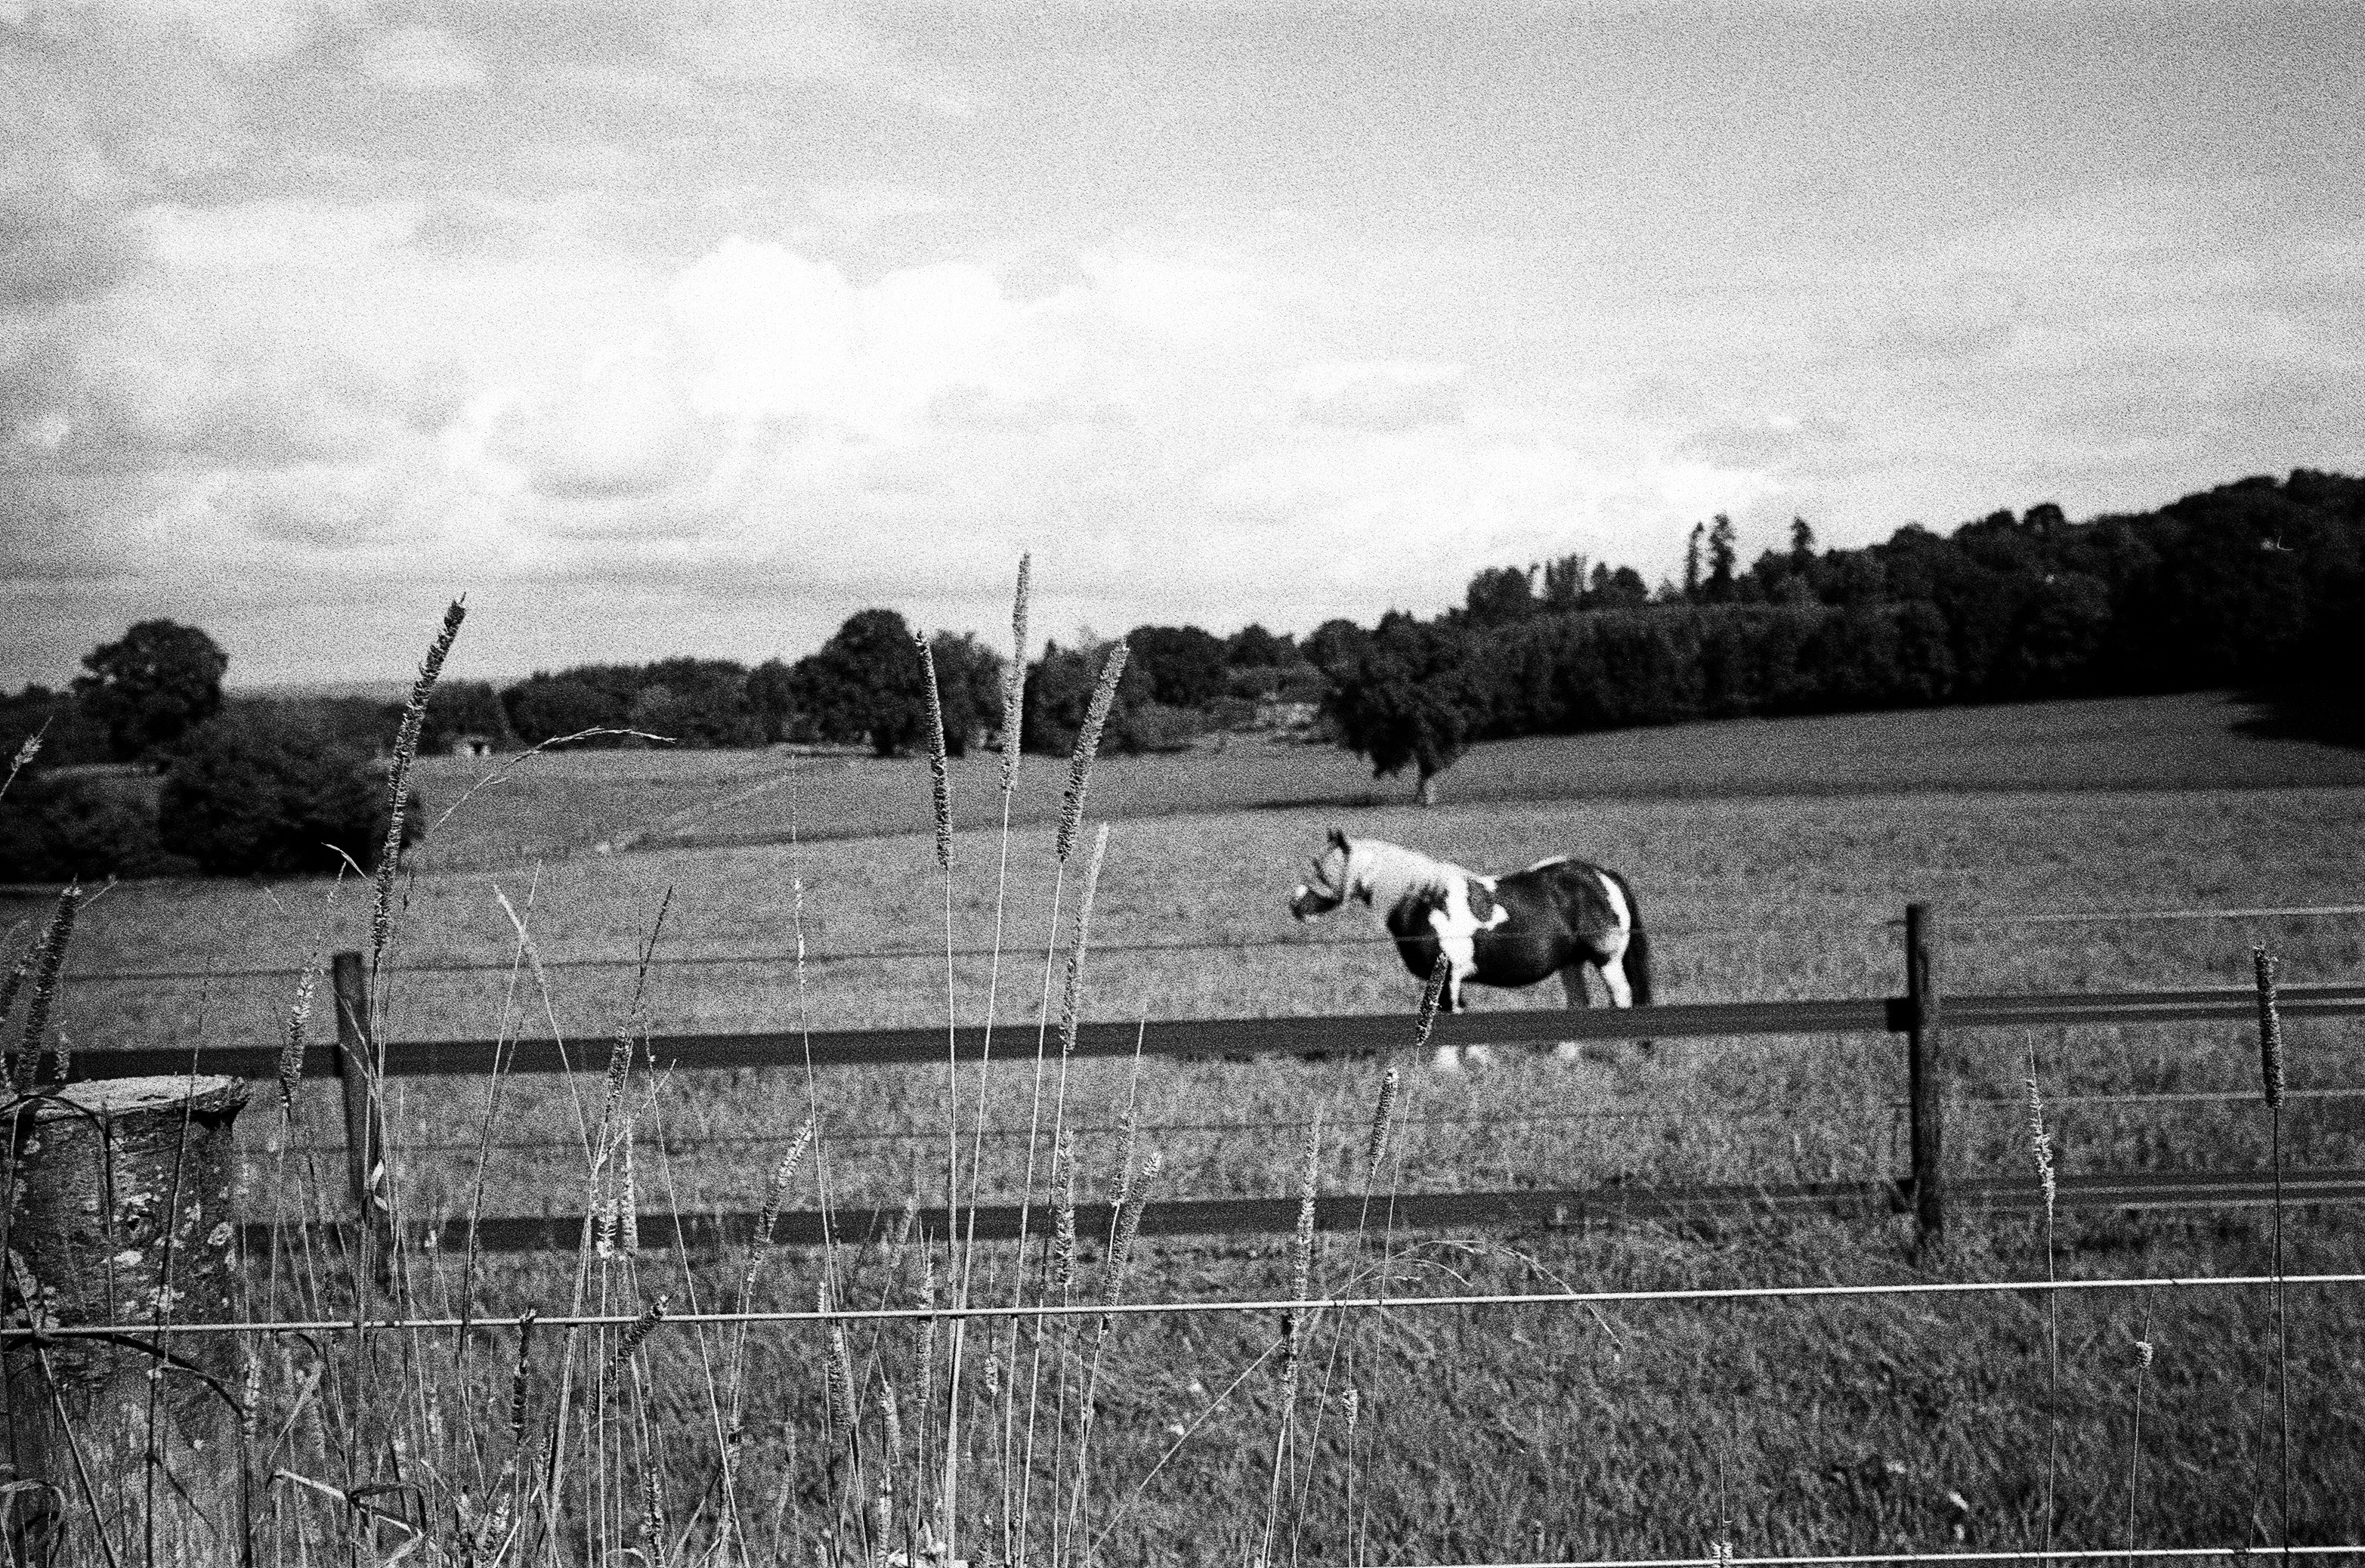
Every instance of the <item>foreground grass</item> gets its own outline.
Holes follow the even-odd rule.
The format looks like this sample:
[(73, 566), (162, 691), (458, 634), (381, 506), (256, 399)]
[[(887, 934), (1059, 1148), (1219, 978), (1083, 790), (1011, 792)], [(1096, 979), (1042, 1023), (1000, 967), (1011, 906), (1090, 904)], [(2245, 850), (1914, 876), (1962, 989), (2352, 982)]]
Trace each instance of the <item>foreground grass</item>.
[[(1261, 1315), (1117, 1319), (1097, 1385), (1092, 1475), (1073, 1506), (1092, 1551), (1066, 1560), (1217, 1564), (1287, 1555), (1307, 1562), (1545, 1561), (1702, 1554), (1719, 1538), (1754, 1553), (2030, 1549), (2044, 1540), (2047, 1391), (2046, 1313), (2036, 1297), (1983, 1295), (1743, 1303), (1393, 1308), (1318, 1316), (1295, 1400), (1276, 1368), (1277, 1323)], [(2064, 1301), (2056, 1546), (2213, 1545), (2281, 1539), (2275, 1416), (2259, 1400), (2274, 1376), (2266, 1292), (2162, 1290), (2072, 1295)], [(1314, 1274), (1317, 1292), (1379, 1292), (1382, 1254), (1392, 1295), (2042, 1278), (2041, 1240), (2019, 1224), (1962, 1235), (1945, 1259), (1916, 1260), (1895, 1221), (1872, 1217), (1686, 1231), (1325, 1240)], [(876, 1545), (869, 1500), (891, 1473), (891, 1543), (933, 1493), (934, 1473), (908, 1450), (891, 1462), (880, 1393), (893, 1383), (907, 1420), (917, 1420), (922, 1361), (943, 1368), (943, 1332), (904, 1324), (851, 1334), (861, 1443), (824, 1418), (828, 1340), (815, 1326), (761, 1330), (751, 1342), (739, 1498), (758, 1561), (844, 1561)], [(2291, 1297), (2292, 1541), (2356, 1544), (2365, 1529), (2356, 1475), (2365, 1462), (2365, 1303), (2355, 1291), (2299, 1288)], [(710, 1386), (728, 1337), (661, 1327), (643, 1351), (672, 1551), (710, 1543), (717, 1507)], [(2063, 1278), (2249, 1271), (2266, 1266), (2260, 1226), (2154, 1220), (2066, 1226), (2058, 1265)], [(1138, 1264), (1139, 1294), (1202, 1299), (1286, 1296), (1286, 1244), (1156, 1246)], [(987, 1372), (980, 1381), (961, 1518), (966, 1553), (1000, 1561), (1002, 1472)], [(678, 1303), (729, 1291), (734, 1270), (648, 1253), (600, 1266), (600, 1295), (621, 1311), (662, 1291)], [(859, 1305), (918, 1305), (919, 1243), (899, 1252), (850, 1247), (836, 1260), (837, 1299)], [(1071, 1423), (1088, 1358), (1053, 1325), (1048, 1345), (1034, 1522), (1056, 1508), (1048, 1405), (1064, 1372)], [(449, 1339), (416, 1343), (447, 1423), (500, 1427), (507, 1389), (470, 1392), (433, 1375)], [(2292, 1270), (2355, 1270), (2363, 1238), (2353, 1221), (2325, 1220), (2293, 1239)], [(562, 1298), (573, 1263), (502, 1260), (487, 1286), (508, 1303)], [(640, 1512), (639, 1450), (599, 1456), (587, 1427), (581, 1487), (611, 1469), (620, 1522)], [(808, 1253), (775, 1263), (765, 1294), (789, 1306), (810, 1301), (824, 1262)], [(330, 1473), (384, 1471), (384, 1457), (324, 1449), (305, 1460)], [(2153, 1344), (2139, 1443), (2133, 1420), (2137, 1338)], [(1267, 1514), (1277, 1439), (1294, 1432), (1278, 1506)], [(547, 1343), (535, 1365), (539, 1422), (560, 1351)], [(988, 1296), (1005, 1288), (1007, 1249), (981, 1261)], [(507, 1365), (510, 1336), (486, 1333), (478, 1364)], [(594, 1363), (614, 1338), (608, 1330), (577, 1351)]]
[[(2027, 1544), (2041, 1539), (2046, 1326), (2025, 1297), (1798, 1305), (1408, 1310), (1317, 1321), (1295, 1405), (1283, 1406), (1270, 1320), (1228, 1317), (1125, 1320), (1111, 1330), (1071, 1562), (1427, 1561), (1702, 1552), (1721, 1515), (1744, 1551)], [(1412, 981), (1369, 945), (1181, 955), (1121, 952), (1124, 943), (1290, 935), (1279, 902), (1330, 823), (1494, 868), (1574, 850), (1634, 873), (1674, 1000), (1880, 991), (1899, 983), (1894, 916), (1908, 897), (1935, 898), (1956, 924), (1948, 983), (1999, 991), (2240, 982), (2241, 924), (1979, 927), (1986, 913), (2354, 899), (2365, 791), (2285, 790), (1613, 800), (1160, 816), (1119, 824), (1096, 906), (1089, 1012), (1102, 1017), (1283, 1011), (1407, 1013)], [(733, 1449), (713, 1394), (724, 1339), (665, 1326), (621, 1361), (611, 1333), (544, 1338), (529, 1368), (530, 1432), (557, 1419), (558, 1358), (574, 1356), (565, 1556), (695, 1557), (714, 1546), (723, 1452), (739, 1454), (738, 1529), (758, 1562), (869, 1557), (882, 1466), (903, 1537), (933, 1495), (923, 1447), (891, 1468), (880, 1391), (898, 1379), (914, 1432), (927, 1425), (916, 1360), (947, 1353), (941, 1325), (931, 1352), (912, 1330), (849, 1334), (860, 1444), (828, 1406), (824, 1335), (791, 1327), (750, 1336), (747, 1425)], [(1386, 1189), (1879, 1178), (1897, 1170), (1901, 1066), (1882, 1042), (1679, 1042), (1563, 1065), (1521, 1056), (1464, 1081), (1407, 1078)], [(2272, 1540), (2281, 1497), (2259, 1490), (2264, 1296), (2227, 1292), (2064, 1303), (2058, 1545), (2123, 1545), (2130, 1468), (2144, 1543)], [(506, 892), (546, 959), (629, 953), (671, 899), (660, 955), (785, 949), (799, 882), (815, 949), (931, 946), (942, 914), (926, 838), (872, 839), (421, 874), (407, 886), (396, 962), (510, 956)], [(1396, 1293), (2043, 1276), (2042, 1245), (2023, 1224), (1965, 1221), (1950, 1257), (1918, 1260), (1888, 1215), (1686, 1231), (1325, 1239), (1313, 1286)], [(795, 1206), (938, 1202), (947, 1114), (969, 1123), (935, 1072), (668, 1074), (660, 1059), (631, 1087), (644, 1209), (753, 1208), (776, 1150), (815, 1103), (825, 1133), (788, 1200)], [(275, 1463), (349, 1487), (417, 1488), (417, 1524), (445, 1531), (454, 1496), (499, 1487), (513, 1341), (492, 1335), (295, 1342), (260, 1369)], [(1379, 1063), (1084, 1064), (1070, 1087), (1086, 1196), (1105, 1196), (1123, 1160), (1122, 1107), (1167, 1161), (1154, 1199), (1290, 1191), (1300, 1128), (1323, 1114), (1323, 1191), (1354, 1192)], [(2247, 1036), (2191, 1029), (2045, 1032), (2035, 1042), (2067, 1170), (2259, 1165), (2265, 1134), (2254, 1105), (2113, 1108), (2079, 1094), (2254, 1085)], [(488, 1128), (482, 1080), (392, 1086), (398, 1189), (412, 1220), (467, 1211), (477, 1137), (544, 1148), (492, 1150), (485, 1213), (581, 1212), (587, 1188), (577, 1109), (599, 1087), (520, 1080)], [(326, 888), (164, 885), (114, 890), (85, 918), (77, 967), (293, 961), (321, 930)], [(942, 1021), (940, 959), (812, 965), (806, 993), (779, 959), (653, 971), (641, 1015), (668, 1028)], [(2292, 1295), (2293, 1540), (2357, 1540), (2360, 1297), (2334, 1291)], [(577, 1288), (611, 1311), (731, 1300), (739, 1262), (633, 1253), (622, 1237), (580, 1277), (574, 1255), (482, 1261), (413, 1253), (399, 1277), (420, 1311), (566, 1306)], [(499, 970), (447, 978), (398, 969), (387, 1004), (392, 1033), (464, 1038), (561, 1027), (595, 1068), (630, 1004), (630, 971), (554, 969), (550, 997)], [(275, 1038), (292, 982), (270, 979), (72, 987), (63, 1021), (76, 1046)], [(2204, 1225), (2157, 1217), (2064, 1225), (2063, 1273), (2246, 1272), (2265, 1256), (2254, 1218)], [(804, 1307), (827, 1272), (837, 1304), (918, 1303), (931, 1239), (940, 1287), (953, 1267), (937, 1237), (891, 1256), (874, 1246), (774, 1256), (756, 1299)], [(1951, 1158), (1962, 1174), (2001, 1174), (2020, 1159), (2012, 1102), (2028, 1039), (1960, 1036)], [(1125, 1289), (1128, 1299), (1267, 1297), (1285, 1291), (1295, 1260), (1281, 1239), (1151, 1248)], [(342, 1213), (330, 1086), (316, 1084), (280, 1152), (266, 1114), (241, 1126), (259, 1200)], [(2292, 1164), (2360, 1163), (2358, 1101), (2294, 1101), (2285, 1140)], [(2315, 921), (2272, 928), (2293, 983), (2358, 972), (2358, 925)], [(1001, 1534), (998, 1439), (975, 1437), (959, 1506), (964, 1549), (990, 1561)], [(2334, 1213), (2289, 1215), (2292, 1271), (2355, 1270), (2365, 1230)], [(342, 1559), (353, 1521), (281, 1487), (285, 1562)], [(2351, 1085), (2348, 1031), (2293, 1026), (2293, 1087)], [(1012, 1049), (1031, 1050), (1041, 943), (1003, 974)], [(2148, 1309), (2158, 1355), (2140, 1451), (2128, 1430), (2133, 1334)], [(328, 1257), (272, 1308), (350, 1311), (353, 1282)], [(1010, 899), (1024, 923), (1050, 902), (1033, 832), (1016, 845)], [(992, 1075), (988, 1127), (1026, 1125), (1030, 1068)], [(964, 1372), (969, 1409), (1015, 1372), (981, 1334)], [(996, 1139), (978, 1177), (981, 1197), (1015, 1193), (1019, 1145)], [(985, 939), (989, 900), (966, 879), (954, 912), (958, 944)], [(994, 1247), (977, 1254), (982, 1299), (1003, 1299), (1020, 1260)], [(1079, 1398), (1087, 1361), (1053, 1334), (1047, 1365)], [(326, 913), (328, 946), (354, 943), (359, 898)], [(961, 834), (957, 865), (990, 866), (990, 840)]]

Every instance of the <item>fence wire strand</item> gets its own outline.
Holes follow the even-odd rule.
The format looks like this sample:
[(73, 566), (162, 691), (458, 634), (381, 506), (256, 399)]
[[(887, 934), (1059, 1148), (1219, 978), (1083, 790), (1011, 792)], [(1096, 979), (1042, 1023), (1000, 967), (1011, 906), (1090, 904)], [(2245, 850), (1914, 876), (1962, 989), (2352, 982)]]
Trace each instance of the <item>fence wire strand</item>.
[(2094, 1562), (2299, 1556), (2348, 1556), (2365, 1560), (2365, 1544), (2331, 1545), (2174, 1547), (1874, 1553), (1786, 1556), (1749, 1556), (1600, 1560), (1588, 1559), (1505, 1563), (1401, 1564), (1392, 1568), (1850, 1568), (1854, 1565)]
[[(2365, 915), (2365, 904), (2202, 909), (2038, 912), (1949, 913), (1953, 925), (1992, 926), (2260, 919), (2332, 918)], [(1306, 938), (1283, 935), (1094, 944), (1096, 953), (1139, 954), (1273, 950), (1354, 950), (1394, 943), (1393, 937), (1382, 934), (1364, 936)], [(681, 954), (644, 958), (634, 956), (578, 956), (544, 958), (539, 966), (545, 970), (621, 968), (707, 968), (791, 963), (798, 956), (791, 950), (763, 950), (716, 954)], [(64, 978), (85, 982), (292, 978), (301, 970), (280, 966), (204, 969), (94, 969), (69, 971)], [(947, 958), (943, 947), (888, 947), (808, 952), (808, 965)], [(451, 959), (417, 961), (400, 967), (408, 974), (468, 973), (508, 970), (510, 959)], [(1743, 937), (1765, 935), (1767, 926), (1753, 924), (1737, 926), (1653, 926), (1652, 935), (1662, 937)], [(955, 959), (992, 958), (995, 949), (966, 946), (950, 952)], [(1867, 928), (1899, 928), (1902, 923), (1894, 919), (1871, 923)], [(1005, 948), (999, 956), (1011, 958), (1017, 950)]]
[[(1373, 1310), (1731, 1303), (2122, 1291), (2365, 1285), (2365, 1272), (2295, 1275), (2211, 1275), (2056, 1280), (1935, 1282), (1419, 1295), (1382, 1295), (1052, 1305), (685, 1312), (666, 1315), (659, 1327), (883, 1323), (953, 1319), (1045, 1319), (1064, 1317), (1198, 1316), (1243, 1313), (1299, 1314)], [(520, 1316), (462, 1316), (220, 1321), (159, 1324), (155, 1321), (0, 1328), (0, 1339), (50, 1339), (232, 1333), (401, 1332), (516, 1327)], [(634, 1314), (534, 1315), (537, 1327), (628, 1327), (641, 1321)]]

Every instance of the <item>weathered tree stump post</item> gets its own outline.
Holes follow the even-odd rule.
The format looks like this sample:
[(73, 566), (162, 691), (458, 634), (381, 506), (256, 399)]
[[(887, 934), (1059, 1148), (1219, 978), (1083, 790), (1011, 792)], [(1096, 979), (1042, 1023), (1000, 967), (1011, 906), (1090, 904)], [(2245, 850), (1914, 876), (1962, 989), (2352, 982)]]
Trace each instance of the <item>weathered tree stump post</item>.
[(248, 1092), (234, 1078), (174, 1076), (83, 1082), (18, 1104), (7, 1115), (6, 1288), (0, 1292), (0, 1314), (10, 1332), (5, 1345), (6, 1458), (19, 1476), (56, 1491), (16, 1494), (7, 1533), (19, 1562), (234, 1562), (241, 1560), (244, 1520), (238, 1344), (226, 1335), (158, 1337), (129, 1326), (120, 1338), (44, 1338), (18, 1331), (106, 1324), (138, 1326), (237, 1316), (234, 1118)]
[(1905, 927), (1909, 1102), (1911, 1183), (1919, 1239), (1924, 1246), (1942, 1243), (1946, 1220), (1943, 1169), (1942, 1070), (1938, 924), (1930, 905), (1918, 902), (1908, 905)]

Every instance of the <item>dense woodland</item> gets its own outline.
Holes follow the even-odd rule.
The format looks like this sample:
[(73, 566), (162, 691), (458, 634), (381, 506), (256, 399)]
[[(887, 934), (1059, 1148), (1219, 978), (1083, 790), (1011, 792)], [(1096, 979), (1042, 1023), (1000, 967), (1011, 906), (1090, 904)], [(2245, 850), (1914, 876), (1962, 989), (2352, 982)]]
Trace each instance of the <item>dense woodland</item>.
[(1426, 778), (1444, 769), (1468, 741), (1736, 716), (2236, 688), (2272, 699), (2293, 729), (2354, 743), (2360, 730), (2357, 672), (2365, 669), (2365, 480), (2299, 470), (2284, 480), (2255, 476), (2156, 510), (2072, 523), (2053, 505), (1992, 514), (1943, 536), (1914, 525), (1864, 549), (1818, 551), (1807, 522), (1794, 522), (1790, 546), (1741, 566), (1727, 519), (1693, 530), (1684, 580), (1650, 595), (1579, 558), (1479, 573), (1463, 607), (1429, 622), (1391, 614), (1331, 670), (1331, 710), (1343, 739), (1387, 772), (1408, 767)]
[[(1992, 514), (1944, 535), (1913, 525), (1863, 549), (1819, 549), (1808, 521), (1745, 566), (1723, 516), (1691, 531), (1682, 579), (1652, 587), (1635, 570), (1575, 557), (1480, 570), (1460, 605), (1429, 620), (1392, 611), (1373, 627), (1332, 619), (1302, 638), (1253, 625), (1222, 637), (1194, 626), (1137, 626), (1104, 744), (1118, 751), (1177, 750), (1209, 730), (1306, 729), (1365, 755), (1383, 776), (1411, 771), (1424, 800), (1465, 745), (1479, 740), (1743, 716), (2237, 687), (2270, 699), (2289, 728), (2352, 744), (2365, 738), (2356, 672), (2365, 669), (2365, 480), (2307, 471), (2241, 480), (2148, 511), (2071, 522), (2052, 504)], [(41, 738), (0, 810), (0, 880), (180, 869), (275, 873), (308, 864), (326, 842), (364, 862), (384, 833), (386, 801), (369, 785), (398, 711), (366, 700), (224, 698), (225, 655), (201, 630), (151, 621), (92, 653), (72, 689), (0, 697), (0, 746)], [(421, 749), (544, 744), (746, 747), (790, 742), (909, 751), (927, 734), (924, 672), (910, 627), (893, 610), (860, 610), (813, 655), (755, 666), (693, 656), (540, 672), (515, 683), (445, 682), (431, 703)], [(1026, 749), (1064, 754), (1072, 745), (1106, 645), (1047, 644), (1026, 672), (1021, 742)], [(931, 636), (950, 748), (1000, 743), (1002, 656), (974, 635)], [(113, 778), (76, 765), (117, 763)]]

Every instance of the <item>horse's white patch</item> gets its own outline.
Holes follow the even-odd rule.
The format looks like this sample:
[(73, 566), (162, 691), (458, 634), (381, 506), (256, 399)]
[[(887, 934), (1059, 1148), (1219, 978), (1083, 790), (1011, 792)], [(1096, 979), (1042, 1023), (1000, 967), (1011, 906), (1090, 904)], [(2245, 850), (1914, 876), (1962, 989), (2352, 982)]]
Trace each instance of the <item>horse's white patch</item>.
[(1598, 878), (1618, 930), (1603, 940), (1604, 957), (1598, 967), (1614, 1007), (1626, 1008), (1633, 1005), (1632, 988), (1624, 971), (1622, 961), (1632, 927), (1631, 910), (1616, 879), (1603, 873)]
[(1598, 879), (1617, 925), (1619, 945), (1622, 947), (1632, 924), (1631, 912), (1623, 892), (1615, 879), (1606, 874), (1601, 874)]
[(1494, 902), (1485, 920), (1480, 920), (1472, 910), (1467, 883), (1459, 877), (1447, 880), (1437, 905), (1429, 911), (1429, 920), (1449, 965), (1449, 1002), (1458, 1012), (1460, 985), (1475, 970), (1474, 935), (1483, 930), (1491, 930), (1509, 920), (1509, 910)]
[(1543, 858), (1526, 868), (1527, 871), (1531, 872), (1567, 863), (1572, 857), (1562, 855)]

